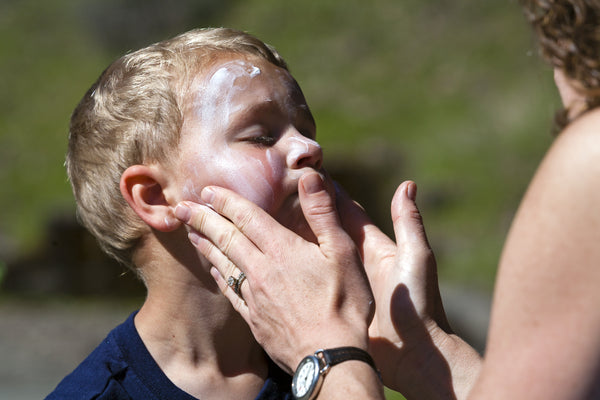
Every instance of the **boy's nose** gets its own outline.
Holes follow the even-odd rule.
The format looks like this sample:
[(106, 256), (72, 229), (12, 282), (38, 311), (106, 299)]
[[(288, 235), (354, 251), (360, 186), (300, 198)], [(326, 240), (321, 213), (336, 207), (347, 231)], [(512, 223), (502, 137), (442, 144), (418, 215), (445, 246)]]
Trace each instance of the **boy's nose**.
[(298, 133), (299, 134), (294, 134), (287, 138), (288, 149), (287, 162), (289, 168), (294, 169), (299, 169), (307, 167), (317, 169), (321, 169), (323, 158), (323, 154), (321, 146), (316, 141), (309, 138)]

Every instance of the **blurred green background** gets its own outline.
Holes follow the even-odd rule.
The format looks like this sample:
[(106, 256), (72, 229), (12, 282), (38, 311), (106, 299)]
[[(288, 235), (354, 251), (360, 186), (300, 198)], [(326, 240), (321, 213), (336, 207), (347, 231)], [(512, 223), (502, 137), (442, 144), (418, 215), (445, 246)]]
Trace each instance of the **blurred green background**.
[[(63, 165), (70, 113), (90, 85), (110, 62), (126, 52), (195, 27), (226, 26), (246, 30), (278, 48), (304, 91), (318, 124), (318, 138), (325, 149), (325, 163), (384, 229), (390, 232), (389, 203), (397, 185), (406, 179), (415, 180), (419, 187), (418, 200), (438, 262), (441, 282), (490, 293), (502, 244), (525, 187), (551, 140), (551, 118), (559, 103), (553, 87), (551, 70), (539, 59), (534, 41), (516, 0), (495, 1), (463, 0), (370, 0), (315, 0), (300, 2), (265, 0), (189, 0), (166, 2), (155, 0), (5, 0), (0, 3), (0, 283), (4, 298), (69, 294), (111, 295), (110, 287), (124, 285), (119, 294), (140, 293), (123, 283), (122, 268), (115, 266), (100, 280), (90, 271), (102, 264), (91, 239), (83, 237), (73, 226), (74, 206)], [(71, 262), (66, 273), (60, 268)]]

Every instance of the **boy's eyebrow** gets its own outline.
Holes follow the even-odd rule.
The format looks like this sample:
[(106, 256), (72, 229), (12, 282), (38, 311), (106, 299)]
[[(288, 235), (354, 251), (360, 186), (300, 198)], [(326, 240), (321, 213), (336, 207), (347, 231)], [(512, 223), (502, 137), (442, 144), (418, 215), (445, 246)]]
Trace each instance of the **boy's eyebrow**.
[(253, 104), (247, 109), (248, 113), (264, 112), (273, 111), (281, 111), (280, 107), (276, 102), (271, 99), (265, 99), (264, 101), (258, 102)]
[[(261, 113), (285, 113), (280, 104), (277, 102), (270, 99), (265, 100), (260, 102), (257, 102), (248, 107), (241, 110), (238, 113), (248, 118), (253, 115)], [(314, 120), (307, 105), (303, 104), (301, 105), (297, 105), (294, 109), (296, 115), (300, 115), (304, 117), (314, 123)], [(242, 123), (245, 117), (241, 117), (241, 121)]]
[(239, 129), (250, 123), (258, 122), (258, 115), (261, 114), (271, 113), (279, 111), (280, 107), (271, 100), (269, 99), (258, 103), (254, 103), (248, 107), (244, 107), (239, 110), (235, 111), (231, 114), (230, 122), (227, 131), (230, 135), (234, 133)]
[[(286, 112), (279, 103), (270, 99), (266, 99), (263, 101), (257, 102), (237, 112), (230, 127), (231, 130), (235, 130), (239, 127), (257, 118), (257, 114), (261, 114), (261, 117), (275, 113), (281, 114)], [(310, 124), (312, 129), (316, 131), (316, 123), (308, 105), (304, 104), (297, 104), (293, 111), (295, 111), (293, 118), (297, 123), (300, 119)]]

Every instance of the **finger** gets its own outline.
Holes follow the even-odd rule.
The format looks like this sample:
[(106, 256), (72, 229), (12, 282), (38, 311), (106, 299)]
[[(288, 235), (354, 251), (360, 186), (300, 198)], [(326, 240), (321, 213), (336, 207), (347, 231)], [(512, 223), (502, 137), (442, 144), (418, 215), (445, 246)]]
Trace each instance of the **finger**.
[(392, 200), (391, 211), (395, 235), (398, 245), (410, 245), (412, 249), (430, 251), (430, 247), (427, 238), (421, 215), (415, 202), (417, 187), (415, 183), (411, 181), (405, 181), (397, 189)]
[[(247, 323), (250, 323), (249, 314), (249, 310), (246, 301), (245, 302), (246, 297), (241, 297), (236, 294), (231, 288), (228, 284), (226, 279), (219, 272), (217, 268), (214, 267), (210, 269), (211, 276), (214, 278), (217, 285), (221, 291), (230, 302), (235, 310), (238, 312)], [(247, 278), (242, 287), (246, 286), (246, 289), (248, 285), (246, 282)], [(244, 294), (248, 294), (246, 290)]]
[(397, 190), (392, 201), (392, 216), (396, 238), (398, 245), (403, 247), (406, 262), (405, 267), (410, 270), (406, 277), (414, 282), (425, 282), (425, 285), (416, 283), (412, 288), (416, 297), (427, 298), (432, 309), (430, 313), (441, 328), (449, 332), (450, 328), (445, 313), (438, 286), (437, 269), (433, 252), (428, 242), (422, 218), (415, 202), (417, 189), (416, 184), (410, 180), (401, 184)]
[(240, 274), (241, 270), (208, 239), (204, 237), (193, 229), (188, 235), (189, 239), (194, 246), (207, 260), (214, 268), (216, 268), (220, 275), (226, 277), (233, 276), (237, 276)]
[(233, 191), (224, 188), (213, 186), (203, 188), (201, 195), (201, 199), (218, 213), (225, 217), (259, 249), (264, 249), (272, 245), (274, 236), (280, 237), (292, 234), (289, 230), (281, 225), (272, 217), (258, 206)]
[(350, 197), (348, 193), (336, 182), (336, 194), (337, 206), (343, 227), (355, 243), (366, 266), (368, 265), (377, 264), (375, 259), (382, 251), (384, 246), (395, 246), (391, 239), (378, 228), (373, 222), (362, 207)]
[[(252, 273), (247, 268), (248, 263), (246, 261), (254, 259), (262, 254), (250, 239), (237, 229), (237, 227), (230, 221), (225, 218), (206, 206), (191, 202), (186, 201), (178, 204), (174, 211), (176, 217), (194, 230), (201, 234), (213, 243), (216, 248), (235, 264), (243, 267), (247, 273)], [(206, 248), (207, 252), (213, 252), (210, 246)], [(255, 263), (253, 265), (259, 265)]]
[(306, 173), (300, 178), (299, 185), (299, 197), (301, 206), (305, 217), (319, 244), (326, 247), (333, 247), (342, 241), (351, 240), (343, 229), (335, 203), (335, 195), (332, 190), (328, 192), (323, 176), (315, 171)]

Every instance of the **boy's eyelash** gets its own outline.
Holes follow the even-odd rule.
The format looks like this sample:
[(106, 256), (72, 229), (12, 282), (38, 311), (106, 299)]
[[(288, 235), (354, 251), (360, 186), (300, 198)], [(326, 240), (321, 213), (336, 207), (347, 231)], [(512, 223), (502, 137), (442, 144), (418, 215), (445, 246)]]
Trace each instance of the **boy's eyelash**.
[(275, 143), (276, 141), (277, 140), (273, 137), (269, 136), (256, 136), (258, 137), (254, 137), (250, 140), (253, 142), (262, 145), (271, 145)]

